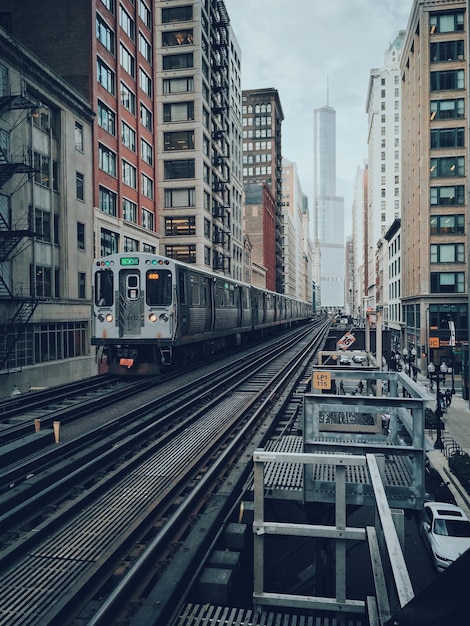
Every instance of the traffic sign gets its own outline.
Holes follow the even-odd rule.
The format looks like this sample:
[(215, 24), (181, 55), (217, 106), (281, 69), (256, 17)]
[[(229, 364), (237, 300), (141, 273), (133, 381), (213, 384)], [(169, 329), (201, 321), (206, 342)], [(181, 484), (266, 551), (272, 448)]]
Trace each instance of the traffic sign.
[(346, 333), (337, 343), (338, 348), (343, 350), (347, 350), (356, 340), (355, 336), (351, 333)]

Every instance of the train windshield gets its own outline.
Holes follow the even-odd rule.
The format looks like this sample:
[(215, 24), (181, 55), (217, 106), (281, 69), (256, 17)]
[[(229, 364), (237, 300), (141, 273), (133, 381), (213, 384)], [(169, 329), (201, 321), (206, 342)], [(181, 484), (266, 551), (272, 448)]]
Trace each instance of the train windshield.
[(105, 307), (112, 306), (114, 301), (113, 278), (113, 271), (109, 269), (103, 269), (95, 273), (95, 304), (98, 306), (103, 306)]
[(146, 303), (150, 306), (167, 306), (171, 304), (172, 300), (172, 275), (169, 270), (161, 269), (153, 269), (148, 271), (147, 270), (146, 283)]

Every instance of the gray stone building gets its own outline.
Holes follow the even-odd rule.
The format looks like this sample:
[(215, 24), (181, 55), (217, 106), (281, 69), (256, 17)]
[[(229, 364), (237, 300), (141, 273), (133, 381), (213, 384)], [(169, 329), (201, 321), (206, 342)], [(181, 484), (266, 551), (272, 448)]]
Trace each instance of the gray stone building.
[(96, 372), (95, 360), (90, 347), (91, 260), (93, 256), (92, 149), (92, 133), (93, 113), (87, 100), (60, 78), (5, 31), (0, 28), (0, 398), (10, 395), (15, 386), (23, 393), (34, 387), (42, 387), (92, 375)]

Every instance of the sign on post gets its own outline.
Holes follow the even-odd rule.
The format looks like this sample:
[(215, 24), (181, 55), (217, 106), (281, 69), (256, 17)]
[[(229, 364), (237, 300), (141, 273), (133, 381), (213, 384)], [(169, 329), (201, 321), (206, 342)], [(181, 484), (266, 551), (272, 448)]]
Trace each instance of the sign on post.
[(321, 371), (315, 371), (313, 374), (313, 385), (315, 389), (324, 389), (331, 390), (331, 372)]
[(337, 343), (338, 348), (343, 350), (347, 350), (356, 340), (355, 336), (351, 333), (346, 333)]

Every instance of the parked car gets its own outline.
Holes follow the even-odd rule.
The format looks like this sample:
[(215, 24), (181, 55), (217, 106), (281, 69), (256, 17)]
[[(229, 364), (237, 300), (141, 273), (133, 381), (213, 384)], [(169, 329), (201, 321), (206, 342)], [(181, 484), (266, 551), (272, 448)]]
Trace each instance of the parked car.
[(361, 364), (366, 363), (367, 361), (367, 357), (363, 355), (354, 355), (353, 358), (354, 363)]
[(423, 540), (430, 551), (437, 571), (441, 571), (445, 569), (470, 547), (470, 521), (465, 512), (458, 506), (442, 502), (426, 502), (423, 509), (422, 529), (421, 527)]

